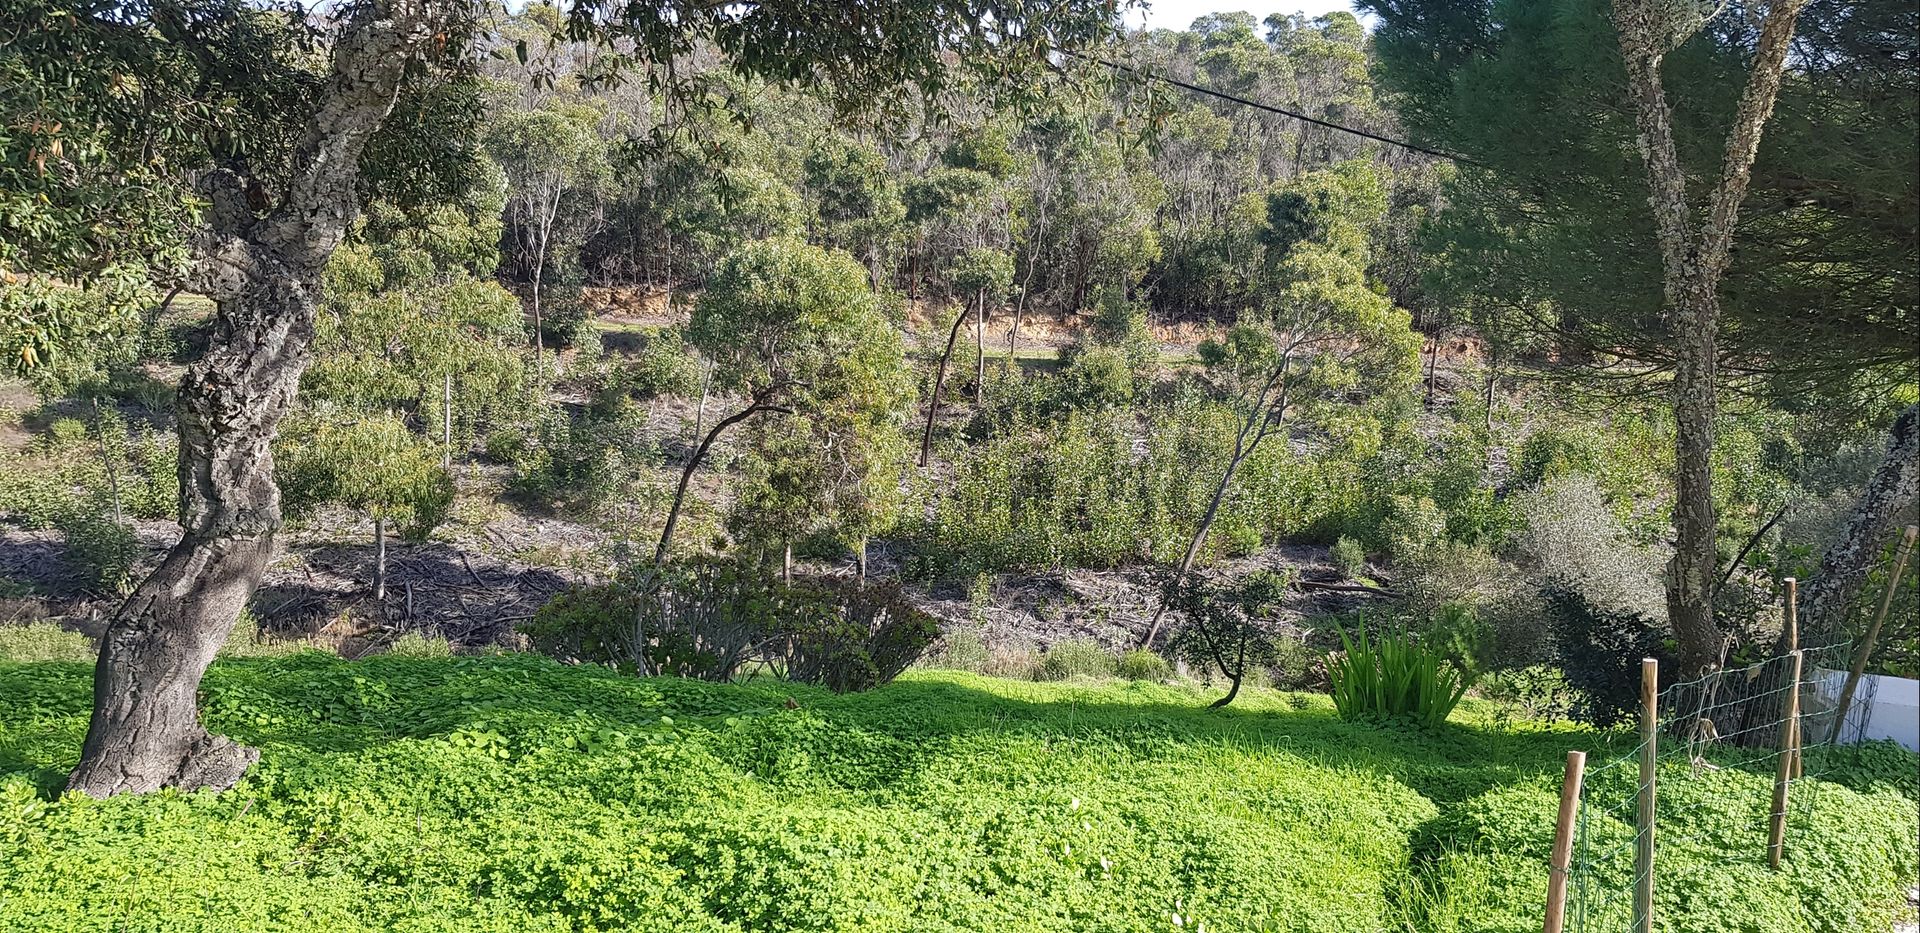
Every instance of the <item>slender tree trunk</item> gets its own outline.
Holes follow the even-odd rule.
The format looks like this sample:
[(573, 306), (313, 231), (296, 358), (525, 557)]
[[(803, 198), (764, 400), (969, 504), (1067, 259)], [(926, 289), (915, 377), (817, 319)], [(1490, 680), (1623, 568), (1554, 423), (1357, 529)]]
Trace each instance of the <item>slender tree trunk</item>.
[(1436, 382), (1437, 358), (1440, 351), (1441, 336), (1437, 326), (1431, 341), (1431, 349), (1429, 354), (1425, 384), (1424, 405), (1430, 410), (1434, 405)]
[(1891, 429), (1886, 456), (1861, 493), (1845, 525), (1823, 554), (1819, 568), (1801, 591), (1801, 624), (1803, 642), (1819, 643), (1841, 633), (1849, 603), (1858, 595), (1901, 514), (1911, 511), (1920, 497), (1920, 402), (1906, 408)]
[(1498, 371), (1497, 366), (1497, 356), (1489, 349), (1485, 379), (1483, 402), (1483, 432), (1486, 438), (1489, 450), (1491, 449), (1492, 435), (1493, 408)]
[(450, 370), (445, 376), (443, 386), (443, 469), (451, 469), (452, 443), (451, 433), (452, 427), (451, 403), (452, 399), (452, 374)]
[(543, 321), (542, 316), (542, 300), (545, 248), (543, 239), (541, 248), (536, 255), (532, 293), (532, 309), (534, 321), (534, 348), (536, 352), (536, 381), (544, 399), (545, 390)]
[(864, 583), (868, 575), (868, 551), (869, 541), (867, 537), (863, 535), (859, 539), (856, 551), (856, 579)]
[(120, 492), (117, 476), (118, 472), (116, 458), (106, 438), (101, 420), (99, 403), (96, 398), (93, 402), (94, 414), (94, 428), (100, 449), (102, 466), (108, 484), (110, 499), (110, 518), (115, 525), (124, 525)]
[(216, 325), (205, 357), (188, 368), (178, 394), (182, 538), (109, 620), (94, 673), (94, 708), (80, 759), (66, 786), (96, 797), (161, 788), (227, 788), (242, 776), (259, 752), (206, 732), (198, 720), (196, 699), (201, 678), (253, 593), (271, 556), (281, 519), (270, 446), (279, 420), (294, 398), (308, 355), (322, 269), (357, 212), (356, 177), (360, 149), (390, 112), (406, 62), (430, 35), (426, 3), (391, 0), (360, 8), (349, 22), (334, 52), (333, 73), (295, 151), (292, 176), (276, 211), (257, 220), (247, 206), (245, 179), (225, 169), (205, 176), (211, 226), (193, 237), (197, 259), (188, 285), (216, 302)]
[(1251, 636), (1243, 631), (1234, 670), (1229, 673), (1230, 681), (1230, 688), (1227, 694), (1210, 704), (1210, 708), (1218, 709), (1226, 707), (1236, 698), (1243, 681), (1246, 669), (1246, 653)]
[[(1224, 497), (1246, 456), (1237, 450), (1230, 460), (1205, 509), (1188, 548), (1171, 582), (1176, 585), (1187, 577), (1204, 545)], [(1150, 622), (1149, 629), (1141, 643), (1142, 647), (1151, 648), (1164, 621), (1164, 615), (1168, 607), (1166, 600), (1163, 595)]]
[(373, 596), (376, 601), (384, 603), (386, 596), (387, 568), (387, 550), (384, 518), (376, 517), (373, 523), (374, 528), (375, 552), (373, 575)]
[[(1238, 470), (1270, 433), (1283, 425), (1288, 405), (1288, 381), (1292, 359), (1297, 347), (1291, 347), (1283, 353), (1279, 367), (1273, 372), (1248, 411), (1247, 418), (1236, 434), (1234, 452), (1213, 493), (1170, 585), (1177, 585), (1186, 579), (1205, 543), (1212, 524)], [(1163, 592), (1141, 646), (1150, 649), (1162, 625), (1168, 605), (1167, 593)], [(1267, 406), (1267, 398), (1277, 385), (1280, 392), (1272, 409)]]
[(936, 371), (936, 379), (928, 405), (928, 412), (919, 456), (918, 465), (924, 469), (930, 461), (931, 441), (934, 426), (940, 406), (940, 399), (948, 366), (956, 344), (958, 333), (966, 320), (967, 312), (964, 306), (956, 317), (947, 342)]
[(1705, 23), (1677, 20), (1695, 13), (1695, 6), (1646, 0), (1613, 0), (1613, 16), (1625, 65), (1663, 263), (1665, 309), (1674, 350), (1673, 401), (1676, 419), (1674, 550), (1667, 579), (1669, 620), (1679, 644), (1683, 675), (1713, 667), (1722, 643), (1712, 611), (1713, 584), (1718, 558), (1711, 475), (1717, 393), (1718, 286), (1728, 263), (1733, 232), (1765, 124), (1774, 106), (1793, 29), (1804, 0), (1774, 0), (1762, 24), (1753, 62), (1725, 148), (1720, 175), (1697, 233), (1672, 129), (1672, 113), (1661, 81), (1663, 56)]
[(701, 390), (693, 436), (699, 437), (704, 429), (704, 422), (710, 393), (713, 368), (712, 361), (703, 359), (701, 365)]
[(985, 288), (978, 292), (976, 299), (976, 380), (973, 391), (973, 398), (976, 405), (980, 402), (984, 389), (985, 370), (984, 337), (986, 326), (985, 300), (986, 296)]
[(791, 585), (792, 579), (792, 544), (790, 539), (783, 539), (782, 564), (781, 577), (783, 585)]

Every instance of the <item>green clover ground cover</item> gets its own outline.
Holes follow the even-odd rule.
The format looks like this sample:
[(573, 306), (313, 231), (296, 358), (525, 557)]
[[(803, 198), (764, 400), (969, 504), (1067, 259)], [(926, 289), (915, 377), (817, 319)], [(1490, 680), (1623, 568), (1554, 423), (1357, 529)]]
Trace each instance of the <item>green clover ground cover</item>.
[[(0, 663), (0, 931), (559, 931), (563, 930), (1058, 931), (1536, 930), (1560, 764), (1567, 747), (1588, 748), (1599, 761), (1625, 740), (1568, 728), (1498, 725), (1484, 705), (1465, 704), (1441, 733), (1402, 731), (1341, 723), (1325, 697), (1256, 692), (1239, 709), (1209, 712), (1194, 692), (1144, 684), (1039, 684), (919, 671), (884, 689), (847, 697), (774, 683), (739, 686), (627, 678), (530, 656), (338, 659), (314, 653), (217, 662), (203, 691), (211, 727), (265, 749), (260, 766), (232, 792), (96, 800), (52, 796), (76, 756), (86, 723), (91, 673), (84, 663)], [(1705, 838), (1663, 850), (1662, 914), (1673, 931), (1885, 931), (1887, 911), (1914, 874), (1914, 756), (1877, 747), (1808, 763), (1828, 775), (1795, 821), (1789, 870), (1767, 872), (1751, 822), (1766, 809), (1767, 776), (1736, 769), (1674, 776), (1674, 835)]]

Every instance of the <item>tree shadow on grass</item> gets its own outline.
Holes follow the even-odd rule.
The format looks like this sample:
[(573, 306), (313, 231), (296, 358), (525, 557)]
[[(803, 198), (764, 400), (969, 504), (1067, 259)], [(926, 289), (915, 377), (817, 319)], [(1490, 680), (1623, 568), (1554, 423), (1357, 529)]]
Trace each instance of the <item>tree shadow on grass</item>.
[[(1174, 688), (1140, 685), (1039, 685), (944, 673), (920, 673), (866, 694), (839, 695), (766, 677), (738, 685), (622, 676), (600, 668), (569, 667), (532, 655), (418, 659), (383, 656), (353, 663), (315, 652), (286, 657), (222, 659), (202, 687), (202, 712), (210, 728), (249, 744), (319, 754), (358, 753), (403, 739), (431, 739), (466, 730), (492, 729), (536, 743), (552, 740), (556, 729), (672, 730), (712, 744), (719, 754), (810, 754), (840, 743), (871, 750), (879, 743), (886, 769), (847, 775), (851, 788), (877, 792), (909, 786), (961, 743), (986, 735), (1116, 747), (1136, 763), (1190, 759), (1194, 750), (1216, 748), (1290, 757), (1324, 769), (1358, 771), (1399, 782), (1442, 807), (1501, 786), (1556, 773), (1568, 748), (1604, 753), (1614, 737), (1589, 731), (1512, 730), (1484, 722), (1454, 722), (1436, 731), (1343, 722), (1321, 698), (1262, 694), (1248, 708), (1206, 709), (1207, 696)], [(0, 725), (16, 718), (74, 718), (84, 727), (92, 687), (85, 664), (0, 665)], [(9, 752), (0, 772), (58, 768), (56, 749), (37, 747)], [(813, 730), (797, 737), (795, 720)]]

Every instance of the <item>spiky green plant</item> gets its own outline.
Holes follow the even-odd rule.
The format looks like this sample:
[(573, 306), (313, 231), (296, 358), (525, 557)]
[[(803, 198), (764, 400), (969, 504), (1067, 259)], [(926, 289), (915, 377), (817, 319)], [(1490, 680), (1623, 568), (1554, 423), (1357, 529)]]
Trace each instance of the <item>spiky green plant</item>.
[(1359, 625), (1353, 637), (1342, 627), (1338, 627), (1344, 653), (1329, 659), (1328, 669), (1332, 687), (1332, 697), (1339, 715), (1348, 721), (1371, 721), (1406, 720), (1431, 729), (1443, 724), (1468, 687), (1468, 678), (1442, 656), (1414, 642), (1403, 629), (1370, 642), (1363, 625)]

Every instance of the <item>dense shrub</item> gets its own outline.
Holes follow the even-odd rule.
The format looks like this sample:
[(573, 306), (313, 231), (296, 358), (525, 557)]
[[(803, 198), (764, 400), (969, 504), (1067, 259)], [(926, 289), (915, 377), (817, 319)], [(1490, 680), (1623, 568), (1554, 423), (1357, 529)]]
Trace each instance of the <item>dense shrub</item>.
[[(910, 546), (911, 573), (962, 577), (984, 570), (1070, 566), (1107, 567), (1146, 561), (1179, 561), (1215, 489), (1232, 435), (1230, 412), (1190, 397), (1168, 408), (1154, 410), (1137, 440), (1134, 421), (1097, 413), (1074, 413), (1041, 427), (1010, 421), (954, 462), (950, 473), (921, 478), (903, 530)], [(1320, 505), (1320, 471), (1279, 444), (1267, 444), (1244, 465), (1214, 522), (1205, 557), (1244, 554), (1281, 535), (1307, 532)]]
[(1047, 648), (1034, 675), (1037, 681), (1060, 681), (1078, 678), (1098, 678), (1114, 676), (1119, 664), (1113, 653), (1097, 642), (1077, 639), (1058, 642)]
[(1173, 673), (1172, 666), (1165, 658), (1150, 650), (1142, 648), (1128, 651), (1120, 660), (1117, 671), (1118, 675), (1124, 679), (1136, 681), (1163, 682), (1171, 678)]
[(27, 663), (56, 661), (67, 662), (91, 662), (97, 653), (91, 641), (83, 634), (50, 622), (34, 622), (23, 624), (0, 624), (0, 660)]
[(786, 673), (789, 680), (826, 687), (836, 693), (866, 690), (889, 683), (922, 655), (938, 635), (937, 621), (905, 600), (896, 582), (853, 582), (832, 580), (807, 583), (783, 596)]
[(1277, 658), (1277, 644), (1284, 640), (1276, 621), (1277, 612), (1292, 582), (1292, 574), (1261, 569), (1238, 579), (1222, 579), (1203, 574), (1190, 574), (1184, 579), (1166, 581), (1163, 590), (1168, 611), (1178, 614), (1179, 621), (1167, 639), (1172, 655), (1204, 671), (1216, 672), (1229, 682), (1228, 693), (1213, 703), (1214, 708), (1229, 705), (1250, 679), (1258, 679)]
[(68, 560), (81, 572), (83, 585), (98, 592), (123, 593), (132, 588), (134, 568), (144, 550), (132, 528), (113, 520), (105, 511), (104, 496), (96, 496), (66, 517), (61, 524), (66, 539)]
[(1557, 585), (1547, 590), (1547, 604), (1561, 627), (1555, 641), (1558, 666), (1564, 671), (1568, 683), (1578, 692), (1573, 712), (1581, 720), (1604, 728), (1631, 719), (1639, 705), (1641, 659), (1665, 656), (1666, 627), (1635, 612), (1596, 605), (1577, 589)]
[(777, 663), (789, 680), (828, 687), (836, 692), (864, 690), (887, 683), (920, 658), (938, 635), (937, 622), (909, 604), (892, 583), (825, 580), (788, 585), (773, 583), (755, 569), (730, 562), (700, 561), (644, 572), (637, 583), (576, 586), (554, 597), (520, 627), (537, 649), (557, 657), (606, 665), (644, 675), (662, 674), (713, 681), (730, 681), (755, 662)]
[(639, 469), (657, 459), (657, 448), (644, 432), (644, 413), (617, 406), (608, 411), (578, 413), (553, 410), (525, 425), (501, 429), (487, 436), (486, 449), (489, 458), (510, 466), (509, 488), (520, 495), (546, 503), (594, 508), (617, 501), (631, 489)]
[(1351, 537), (1340, 536), (1330, 549), (1329, 558), (1345, 579), (1356, 579), (1364, 575), (1367, 567), (1367, 554), (1363, 545)]
[(1581, 600), (1605, 612), (1641, 614), (1649, 619), (1664, 619), (1665, 610), (1661, 555), (1630, 540), (1593, 479), (1571, 474), (1524, 496), (1520, 506), (1528, 524), (1514, 545), (1517, 559), (1546, 585), (1577, 593)]
[(683, 333), (679, 327), (663, 327), (646, 334), (643, 343), (631, 362), (620, 368), (617, 384), (635, 398), (648, 399), (660, 396), (696, 396), (700, 389), (700, 367), (696, 355), (687, 344)]

